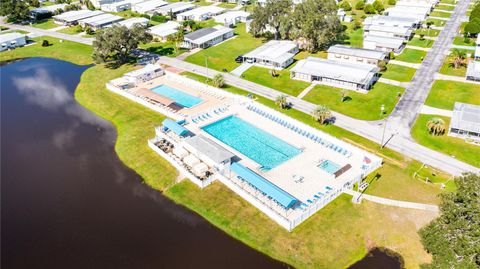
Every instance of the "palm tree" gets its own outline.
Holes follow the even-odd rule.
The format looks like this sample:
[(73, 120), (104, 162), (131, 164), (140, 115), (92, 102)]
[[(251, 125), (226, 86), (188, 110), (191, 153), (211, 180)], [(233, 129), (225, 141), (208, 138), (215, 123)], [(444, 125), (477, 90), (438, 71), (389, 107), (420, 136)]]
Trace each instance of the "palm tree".
[(344, 102), (348, 96), (348, 91), (346, 89), (342, 89), (340, 92), (341, 96), (341, 102)]
[(280, 95), (276, 97), (275, 102), (281, 109), (283, 109), (287, 108), (288, 103), (287, 100), (287, 96), (285, 95)]
[(219, 73), (215, 75), (212, 80), (212, 85), (215, 87), (219, 88), (223, 87), (224, 83), (224, 78), (222, 74)]
[(426, 126), (429, 130), (430, 134), (436, 135), (440, 135), (444, 134), (445, 130), (445, 121), (440, 118), (432, 118), (427, 122)]
[(453, 49), (450, 55), (450, 66), (451, 66), (455, 69), (457, 69), (462, 66), (465, 66), (466, 62), (467, 54), (466, 56), (466, 52), (456, 48), (454, 49)]
[(316, 121), (322, 123), (320, 124), (324, 124), (331, 116), (331, 112), (329, 108), (327, 106), (323, 105), (318, 105), (312, 112), (312, 116)]
[(184, 40), (184, 29), (181, 27), (179, 27), (178, 32), (172, 35), (172, 37), (171, 37), (175, 45), (176, 53), (177, 55), (178, 53), (178, 44)]

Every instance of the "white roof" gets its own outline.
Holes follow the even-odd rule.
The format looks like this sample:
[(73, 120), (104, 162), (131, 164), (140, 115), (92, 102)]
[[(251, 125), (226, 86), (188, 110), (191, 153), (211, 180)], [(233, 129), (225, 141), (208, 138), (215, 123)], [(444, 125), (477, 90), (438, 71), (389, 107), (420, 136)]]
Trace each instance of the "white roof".
[(365, 26), (365, 30), (377, 32), (391, 33), (396, 35), (409, 36), (412, 34), (412, 30), (408, 28), (400, 27), (396, 27), (380, 25), (367, 25), (369, 26)]
[(194, 155), (190, 154), (191, 155), (186, 156), (183, 160), (184, 163), (191, 167), (195, 166), (195, 165), (200, 163), (200, 160), (196, 157)]
[(146, 66), (140, 69), (129, 72), (124, 74), (124, 76), (131, 77), (138, 77), (151, 72), (154, 72), (160, 69), (161, 70), (162, 68), (158, 65), (151, 64), (147, 64)]
[(122, 17), (108, 13), (106, 13), (101, 15), (100, 15), (84, 19), (79, 21), (80, 22), (85, 24), (94, 25), (94, 26), (107, 24), (123, 20), (123, 17)]
[(396, 49), (400, 48), (405, 40), (403, 38), (391, 37), (387, 37), (371, 35), (368, 35), (364, 38), (364, 42), (374, 42), (378, 45), (391, 48)]
[(209, 41), (214, 39), (220, 36), (230, 32), (233, 32), (233, 29), (226, 27), (218, 25), (211, 28), (203, 28), (189, 34), (185, 35), (184, 40), (186, 40), (192, 43), (197, 44), (202, 44)]
[(471, 132), (480, 133), (480, 106), (476, 105), (468, 104), (464, 103), (456, 102), (454, 106), (453, 114), (451, 119), (450, 128), (454, 128)]
[(384, 11), (389, 12), (394, 11), (411, 13), (414, 14), (428, 14), (430, 11), (431, 10), (427, 7), (422, 7), (404, 6), (395, 6), (393, 7), (388, 8)]
[(191, 152), (198, 152), (209, 158), (212, 162), (221, 163), (234, 157), (235, 155), (217, 143), (210, 139), (202, 135), (197, 135), (195, 136), (189, 137), (184, 140), (184, 144), (187, 149), (192, 149)]
[(472, 77), (478, 79), (480, 79), (480, 63), (479, 61), (475, 61), (471, 60), (472, 61), (469, 61), (467, 68), (466, 76), (468, 77)]
[(248, 58), (252, 58), (264, 60), (268, 60), (273, 61), (277, 63), (282, 63), (291, 58), (294, 57), (294, 54), (288, 52), (298, 46), (295, 42), (287, 40), (272, 40), (259, 47), (252, 51), (244, 55), (243, 57)]
[(196, 165), (192, 168), (192, 169), (195, 175), (200, 176), (206, 172), (207, 170), (208, 172), (208, 166), (204, 163), (200, 163)]
[(397, 1), (395, 5), (398, 6), (416, 7), (423, 7), (431, 9), (433, 5), (433, 3), (425, 2), (419, 2), (401, 1)]
[(0, 43), (9, 42), (15, 40), (19, 38), (25, 38), (25, 35), (20, 33), (14, 32), (10, 33), (0, 34)]
[(169, 35), (173, 34), (177, 32), (180, 25), (178, 22), (172, 21), (168, 21), (168, 22), (154, 26), (149, 28), (150, 33), (155, 36), (165, 37)]
[(476, 45), (479, 46), (480, 44), (480, 35), (478, 35), (476, 41)]
[(207, 14), (217, 14), (222, 12), (226, 9), (216, 6), (211, 5), (209, 6), (202, 6), (177, 14), (177, 16), (183, 16), (188, 17), (193, 16), (198, 17)]
[(373, 15), (375, 16), (370, 16), (364, 19), (364, 25), (387, 25), (394, 26), (398, 25), (400, 27), (411, 27), (415, 24), (419, 23), (420, 21), (419, 19), (404, 17), (387, 16), (383, 15)]
[(71, 22), (84, 19), (102, 14), (104, 14), (104, 12), (97, 10), (93, 11), (89, 10), (79, 10), (77, 11), (70, 11), (63, 13), (59, 15), (53, 16), (54, 19), (62, 21)]
[(187, 151), (182, 147), (174, 147), (173, 151), (172, 151), (174, 155), (178, 156), (179, 158), (183, 158), (189, 154), (188, 151)]
[(372, 65), (355, 63), (351, 62), (331, 60), (313, 57), (309, 57), (299, 61), (290, 71), (294, 72), (311, 75), (339, 80), (361, 84), (367, 84), (379, 70), (376, 66)]
[(126, 0), (123, 1), (115, 2), (108, 4), (101, 5), (101, 8), (108, 7), (108, 8), (113, 9), (113, 8), (125, 5), (131, 5), (132, 3), (130, 1)]
[(53, 5), (45, 6), (37, 8), (30, 10), (33, 12), (42, 13), (53, 12), (59, 9), (65, 10), (63, 9), (68, 5), (66, 4), (57, 4)]
[(250, 16), (250, 14), (251, 13), (239, 10), (237, 11), (228, 11), (222, 14), (215, 16), (214, 19), (217, 22), (221, 23), (233, 21), (239, 18), (246, 18)]
[(141, 17), (134, 17), (136, 18), (132, 18), (122, 21), (118, 22), (119, 25), (125, 26), (128, 28), (130, 28), (134, 26), (132, 25), (139, 24), (140, 24), (144, 26), (148, 25), (149, 19)]
[(379, 60), (383, 60), (385, 58), (386, 54), (385, 52), (375, 50), (360, 48), (356, 48), (348, 46), (340, 45), (334, 45), (329, 48), (327, 52), (330, 54), (331, 53), (353, 56)]
[(148, 11), (153, 10), (157, 8), (168, 4), (169, 3), (161, 0), (148, 0), (150, 1), (140, 2), (135, 4), (134, 7), (136, 9), (141, 9), (144, 11)]
[(174, 2), (176, 3), (171, 3), (160, 7), (155, 11), (157, 11), (163, 14), (166, 14), (171, 11), (174, 13), (188, 9), (195, 7), (196, 6), (188, 2)]

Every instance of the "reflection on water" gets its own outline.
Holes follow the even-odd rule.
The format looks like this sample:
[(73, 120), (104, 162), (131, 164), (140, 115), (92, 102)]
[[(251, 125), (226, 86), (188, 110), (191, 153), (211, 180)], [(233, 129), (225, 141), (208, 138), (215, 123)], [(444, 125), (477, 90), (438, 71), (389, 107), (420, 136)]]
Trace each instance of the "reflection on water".
[(249, 268), (285, 268), (286, 266), (263, 255), (234, 240), (193, 213), (173, 203), (142, 183), (138, 175), (121, 164), (113, 150), (116, 134), (114, 128), (107, 122), (97, 117), (76, 103), (73, 97), (73, 92), (85, 67), (51, 59), (33, 58), (1, 66), (1, 73), (1, 242), (1, 268)]
[(374, 248), (361, 260), (356, 263), (348, 268), (351, 269), (401, 269), (403, 264), (402, 258), (397, 254), (389, 250), (383, 250), (378, 248)]

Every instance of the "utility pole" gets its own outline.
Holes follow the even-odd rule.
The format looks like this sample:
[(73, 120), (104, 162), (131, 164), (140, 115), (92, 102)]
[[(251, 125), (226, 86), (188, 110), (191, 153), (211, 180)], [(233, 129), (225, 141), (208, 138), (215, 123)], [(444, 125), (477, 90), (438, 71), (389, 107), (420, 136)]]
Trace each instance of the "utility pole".
[(381, 116), (384, 117), (384, 122), (383, 126), (384, 125), (382, 136), (381, 145), (381, 149), (385, 148), (384, 147), (384, 140), (386, 128), (387, 121), (387, 117), (384, 116), (385, 107), (383, 103), (381, 106)]

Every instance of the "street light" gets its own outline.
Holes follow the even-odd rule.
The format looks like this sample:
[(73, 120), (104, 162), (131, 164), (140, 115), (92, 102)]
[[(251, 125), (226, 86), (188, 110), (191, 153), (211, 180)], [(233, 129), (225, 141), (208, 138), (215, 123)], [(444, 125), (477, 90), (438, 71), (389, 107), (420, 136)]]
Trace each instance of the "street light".
[(383, 103), (381, 106), (381, 116), (384, 117), (384, 127), (383, 130), (381, 144), (381, 149), (383, 149), (384, 145), (384, 140), (386, 128), (387, 118), (385, 117), (384, 116), (385, 106)]
[(207, 83), (209, 79), (208, 74), (208, 56), (206, 55), (204, 55), (205, 61), (206, 73), (207, 81)]

